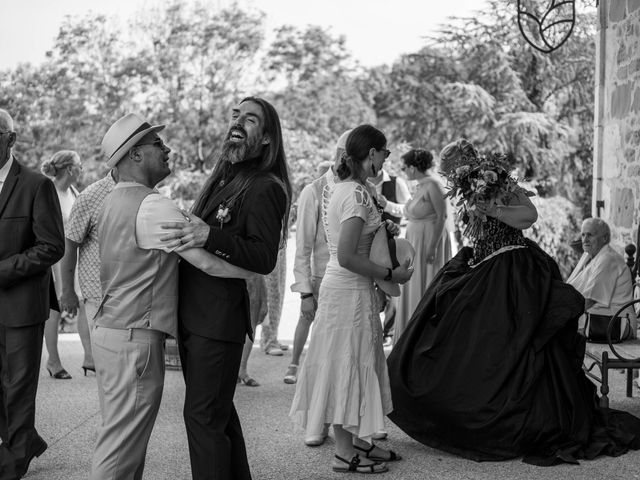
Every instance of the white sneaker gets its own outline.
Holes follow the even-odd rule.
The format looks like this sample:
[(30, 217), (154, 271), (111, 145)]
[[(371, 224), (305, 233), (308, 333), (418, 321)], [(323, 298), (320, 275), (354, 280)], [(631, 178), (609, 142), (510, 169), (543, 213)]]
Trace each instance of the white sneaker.
[(322, 433), (319, 435), (309, 435), (305, 437), (305, 445), (312, 447), (319, 446), (323, 445), (326, 440), (328, 436), (328, 430), (329, 426), (325, 424)]
[(382, 431), (378, 431), (372, 435), (372, 439), (375, 440), (384, 440), (386, 439), (388, 435), (386, 431), (380, 430)]
[(280, 348), (276, 346), (277, 347), (271, 347), (267, 348), (265, 352), (267, 355), (276, 356), (283, 356), (284, 352)]

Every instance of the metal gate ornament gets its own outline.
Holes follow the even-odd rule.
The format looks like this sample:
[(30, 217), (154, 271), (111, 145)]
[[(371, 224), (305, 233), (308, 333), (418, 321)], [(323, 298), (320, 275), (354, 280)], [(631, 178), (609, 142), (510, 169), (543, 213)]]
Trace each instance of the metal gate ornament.
[(563, 45), (572, 33), (575, 22), (575, 0), (518, 0), (517, 5), (518, 10), (517, 15), (519, 29), (525, 39), (531, 46), (544, 53), (550, 53)]

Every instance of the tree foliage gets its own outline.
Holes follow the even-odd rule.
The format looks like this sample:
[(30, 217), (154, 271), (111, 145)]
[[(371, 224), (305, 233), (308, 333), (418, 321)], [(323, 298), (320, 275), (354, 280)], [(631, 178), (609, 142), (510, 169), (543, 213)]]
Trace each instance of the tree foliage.
[[(537, 52), (522, 39), (516, 25), (516, 0), (488, 0), (485, 10), (470, 18), (452, 18), (415, 53), (402, 55), (392, 64), (363, 69), (347, 49), (344, 38), (318, 26), (296, 27), (283, 24), (270, 38), (265, 35), (265, 14), (233, 4), (219, 8), (206, 1), (169, 0), (121, 22), (115, 18), (95, 14), (65, 19), (44, 63), (35, 66), (26, 64), (0, 73), (0, 106), (15, 115), (20, 139), (15, 152), (33, 168), (58, 149), (69, 148), (79, 151), (85, 166), (84, 186), (106, 172), (100, 142), (109, 125), (128, 111), (137, 111), (154, 123), (167, 123), (163, 136), (172, 149), (174, 173), (165, 183), (166, 190), (185, 207), (194, 199), (214, 161), (228, 127), (228, 108), (246, 94), (263, 95), (272, 101), (280, 114), (295, 196), (315, 175), (319, 162), (335, 159), (335, 142), (342, 132), (361, 123), (374, 123), (386, 133), (392, 153), (387, 169), (397, 173), (399, 155), (412, 146), (439, 151), (447, 142), (464, 135), (484, 150), (499, 150), (511, 154), (520, 175), (529, 178), (540, 194), (564, 209), (573, 203), (588, 212), (591, 180), (595, 19), (592, 14), (580, 12), (568, 43), (550, 55)], [(565, 237), (557, 237), (558, 231), (568, 232), (574, 225), (547, 225), (543, 219), (534, 235), (564, 258)], [(547, 203), (539, 206), (558, 216)]]
[(506, 9), (504, 1), (491, 0), (484, 11), (473, 17), (453, 19), (438, 32), (420, 52), (402, 56), (393, 66), (388, 84), (374, 96), (377, 116), (386, 118), (396, 139), (438, 150), (452, 139), (466, 137), (483, 148), (511, 153), (524, 177), (536, 180), (542, 195), (560, 194), (580, 204), (591, 204), (587, 196), (592, 162), (590, 157), (593, 122), (593, 83), (595, 52), (594, 42), (595, 22), (592, 14), (579, 13), (573, 35), (563, 47), (550, 55), (538, 52), (527, 44), (516, 27), (515, 1), (510, 0)]

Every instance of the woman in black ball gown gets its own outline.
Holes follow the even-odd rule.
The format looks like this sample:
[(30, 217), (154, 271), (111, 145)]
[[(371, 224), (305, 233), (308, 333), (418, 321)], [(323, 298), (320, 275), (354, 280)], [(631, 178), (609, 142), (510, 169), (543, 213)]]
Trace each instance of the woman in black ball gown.
[[(394, 410), (388, 417), (406, 433), (423, 444), (478, 461), (499, 460), (522, 457), (525, 462), (545, 466), (603, 455), (616, 456), (640, 447), (640, 420), (628, 413), (599, 407), (595, 387), (581, 371), (586, 341), (577, 332), (577, 320), (584, 310), (584, 298), (571, 286), (563, 282), (556, 262), (521, 232), (537, 220), (537, 212), (525, 193), (511, 177), (495, 181), (499, 170), (483, 164), (483, 159), (468, 141), (460, 140), (447, 146), (441, 154), (443, 173), (464, 187), (458, 190), (464, 200), (462, 205), (470, 224), (474, 248), (465, 247), (443, 267), (429, 287), (388, 359)], [(471, 189), (466, 173), (472, 170), (484, 180)], [(494, 184), (493, 195), (486, 189), (483, 201), (478, 202), (477, 187)]]

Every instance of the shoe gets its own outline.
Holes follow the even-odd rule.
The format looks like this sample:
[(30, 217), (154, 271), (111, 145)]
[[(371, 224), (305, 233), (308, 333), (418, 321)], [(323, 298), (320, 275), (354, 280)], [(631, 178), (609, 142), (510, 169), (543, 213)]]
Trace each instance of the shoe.
[(280, 343), (279, 344), (279, 348), (283, 351), (288, 351), (289, 349), (289, 345), (284, 344)]
[(375, 432), (372, 436), (372, 439), (375, 440), (386, 440), (388, 435), (386, 431), (383, 430)]
[(309, 435), (305, 437), (305, 445), (310, 447), (314, 447), (323, 445), (326, 440), (328, 436), (328, 425), (325, 424), (322, 433), (319, 435)]
[(87, 371), (93, 372), (95, 375), (96, 369), (95, 371), (95, 367), (89, 367), (84, 366), (80, 367), (82, 368), (84, 372), (84, 376), (87, 376)]
[(344, 467), (340, 466), (332, 466), (333, 471), (346, 473), (347, 472), (354, 472), (367, 474), (383, 473), (389, 471), (385, 463), (381, 463), (375, 462), (369, 465), (360, 465), (361, 460), (358, 454), (357, 454), (349, 461), (337, 455), (334, 455), (336, 459), (348, 465)]
[(298, 365), (294, 364), (290, 364), (288, 368), (287, 372), (284, 377), (284, 383), (287, 384), (296, 384), (297, 382)]
[(252, 387), (257, 387), (261, 385), (254, 379), (249, 376), (246, 377), (238, 377), (237, 383), (242, 383), (247, 386)]
[(354, 444), (353, 448), (361, 451), (365, 453), (365, 457), (376, 462), (389, 462), (401, 460), (403, 458), (392, 450), (388, 450), (389, 456), (390, 457), (386, 458), (380, 457), (371, 453), (376, 447), (376, 444), (371, 444), (370, 448), (363, 448), (358, 446)]
[(31, 450), (28, 454), (26, 459), (25, 459), (23, 468), (21, 471), (17, 472), (19, 476), (18, 478), (22, 478), (27, 473), (30, 463), (35, 457), (39, 457), (41, 455), (47, 450), (48, 446), (46, 442), (42, 438), (38, 436), (35, 446), (32, 446)]
[(48, 367), (46, 368), (50, 375), (50, 377), (52, 377), (56, 379), (72, 379), (72, 376), (63, 368), (54, 374)]
[(276, 356), (283, 356), (284, 353), (283, 352), (281, 348), (277, 346), (273, 347), (268, 347), (265, 351), (265, 352), (267, 355)]

